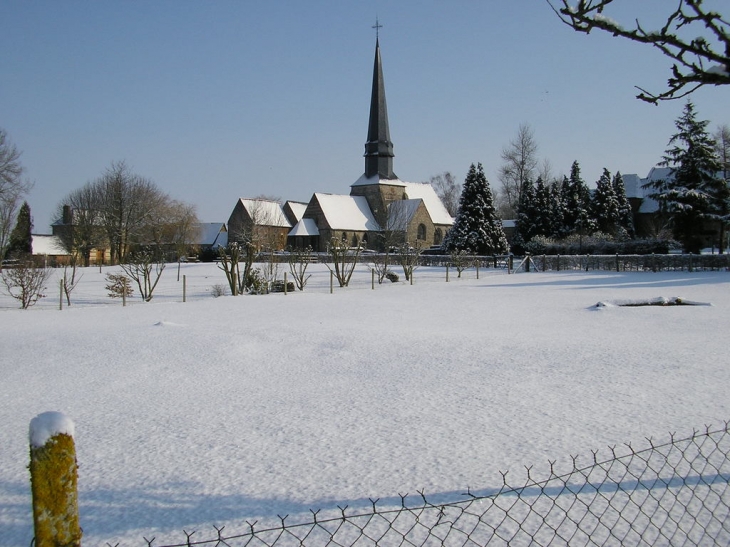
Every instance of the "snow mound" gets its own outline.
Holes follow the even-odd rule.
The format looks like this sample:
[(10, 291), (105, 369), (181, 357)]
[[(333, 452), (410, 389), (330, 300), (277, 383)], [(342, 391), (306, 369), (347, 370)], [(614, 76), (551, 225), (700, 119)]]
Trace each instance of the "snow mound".
[(153, 326), (162, 327), (182, 327), (183, 325), (171, 322), (165, 321), (156, 321)]
[(712, 303), (707, 303), (688, 300), (678, 297), (658, 297), (650, 299), (626, 300), (600, 301), (594, 306), (595, 308), (612, 307), (629, 307), (652, 306), (712, 306)]
[(29, 431), (29, 440), (32, 447), (38, 448), (42, 447), (54, 436), (60, 434), (65, 434), (74, 437), (74, 422), (62, 413), (53, 411), (40, 414), (31, 420)]

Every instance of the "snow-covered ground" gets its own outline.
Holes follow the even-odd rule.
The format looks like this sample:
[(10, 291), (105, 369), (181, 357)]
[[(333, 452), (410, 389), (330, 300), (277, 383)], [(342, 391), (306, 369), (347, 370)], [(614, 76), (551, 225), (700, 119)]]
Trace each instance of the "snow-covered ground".
[[(226, 525), (226, 533), (247, 530), (245, 522), (310, 518), (309, 509), (370, 506), (369, 498), (400, 502), (399, 494), (424, 492), (434, 500), (458, 499), (463, 491), (488, 491), (503, 484), (499, 471), (509, 471), (510, 484), (518, 484), (531, 464), (533, 478), (547, 476), (549, 459), (568, 466), (572, 454), (591, 460), (591, 450), (629, 442), (638, 448), (649, 436), (657, 440), (730, 419), (727, 334), (730, 323), (730, 273), (521, 273), (487, 270), (445, 283), (444, 269), (418, 269), (413, 286), (402, 282), (370, 288), (370, 274), (360, 266), (350, 287), (329, 293), (329, 272), (322, 266), (310, 266), (313, 276), (305, 293), (213, 298), (210, 287), (225, 280), (215, 265), (189, 264), (183, 267), (189, 299), (183, 304), (174, 266), (164, 272), (158, 294), (149, 305), (133, 301), (126, 308), (105, 296), (103, 274), (92, 268), (85, 271), (73, 307), (59, 311), (53, 292), (33, 309), (22, 312), (8, 296), (0, 296), (0, 545), (29, 545), (32, 537), (28, 459), (28, 427), (32, 418), (44, 411), (61, 411), (74, 421), (79, 465), (79, 499), (85, 545), (139, 545), (156, 535), (158, 545), (183, 539), (182, 530), (198, 530), (197, 539), (213, 536), (213, 525)], [(595, 307), (595, 303), (678, 297), (712, 306)]]

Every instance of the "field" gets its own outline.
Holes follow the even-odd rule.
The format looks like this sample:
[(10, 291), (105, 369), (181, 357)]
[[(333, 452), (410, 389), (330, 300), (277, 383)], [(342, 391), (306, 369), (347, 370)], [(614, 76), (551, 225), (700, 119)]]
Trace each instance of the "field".
[[(133, 298), (126, 307), (106, 296), (104, 274), (93, 268), (85, 270), (71, 306), (60, 311), (56, 280), (50, 282), (48, 297), (26, 312), (7, 296), (0, 297), (0, 424), (0, 545), (29, 545), (32, 539), (27, 438), (28, 423), (36, 414), (53, 409), (66, 413), (76, 423), (81, 521), (85, 545), (144, 545), (142, 537), (157, 537), (156, 544), (183, 539), (182, 530), (199, 530), (201, 540), (218, 525), (230, 532), (246, 528), (246, 521), (278, 522), (277, 514), (306, 520), (310, 509), (369, 506), (369, 498), (400, 502), (398, 495), (422, 491), (437, 500), (458, 499), (464, 491), (488, 491), (503, 484), (499, 471), (507, 471), (515, 484), (533, 464), (532, 476), (548, 473), (548, 459), (569, 466), (573, 454), (591, 460), (591, 451), (630, 442), (635, 446), (730, 419), (727, 328), (730, 323), (730, 275), (726, 272), (666, 273), (507, 273), (502, 270), (467, 271), (461, 280), (439, 268), (418, 268), (414, 284), (390, 283), (371, 289), (371, 276), (363, 266), (356, 270), (351, 288), (329, 290), (329, 271), (322, 265), (311, 265), (312, 277), (304, 293), (213, 298), (212, 287), (226, 280), (213, 264), (184, 264), (187, 303), (174, 265), (166, 269), (152, 303)], [(598, 302), (615, 303), (676, 296), (712, 306), (594, 307)]]

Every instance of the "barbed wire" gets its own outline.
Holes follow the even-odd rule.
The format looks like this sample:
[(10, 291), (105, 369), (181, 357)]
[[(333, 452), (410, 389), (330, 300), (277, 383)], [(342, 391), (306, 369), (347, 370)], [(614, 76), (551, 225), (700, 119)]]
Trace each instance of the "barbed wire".
[(608, 447), (611, 456), (599, 460), (599, 450), (591, 451), (591, 464), (580, 465), (578, 456), (571, 456), (571, 470), (558, 473), (555, 461), (549, 461), (549, 475), (542, 479), (533, 478), (533, 467), (525, 467), (526, 477), (523, 485), (515, 487), (508, 483), (508, 472), (501, 472), (503, 485), (489, 495), (477, 495), (466, 488), (465, 500), (439, 504), (432, 503), (419, 490), (420, 502), (411, 506), (406, 501), (407, 495), (399, 494), (400, 506), (378, 507), (379, 499), (370, 499), (371, 509), (347, 514), (348, 506), (338, 507), (336, 516), (319, 518), (320, 511), (311, 511), (312, 517), (305, 522), (287, 524), (288, 516), (278, 516), (280, 525), (256, 529), (258, 521), (246, 522), (248, 531), (226, 537), (223, 527), (215, 527), (215, 537), (196, 540), (197, 531), (186, 532), (184, 542), (163, 546), (155, 544), (155, 538), (143, 538), (148, 547), (188, 547), (200, 545), (261, 547), (378, 546), (424, 546), (437, 545), (458, 547), (476, 545), (556, 545), (585, 546), (730, 545), (730, 421), (718, 429), (694, 430), (691, 436), (678, 439), (672, 432), (668, 441), (657, 445), (651, 437), (646, 439), (648, 447), (638, 450), (629, 443)]

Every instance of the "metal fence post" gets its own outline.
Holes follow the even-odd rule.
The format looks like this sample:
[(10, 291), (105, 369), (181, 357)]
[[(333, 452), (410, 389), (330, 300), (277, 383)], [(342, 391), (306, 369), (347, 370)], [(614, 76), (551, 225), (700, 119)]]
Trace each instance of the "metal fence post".
[(78, 519), (77, 465), (74, 441), (74, 426), (72, 421), (59, 412), (47, 412), (37, 416), (31, 421), (29, 434), (30, 448), (30, 468), (35, 541), (35, 547), (57, 547), (61, 546), (80, 547), (82, 534)]

